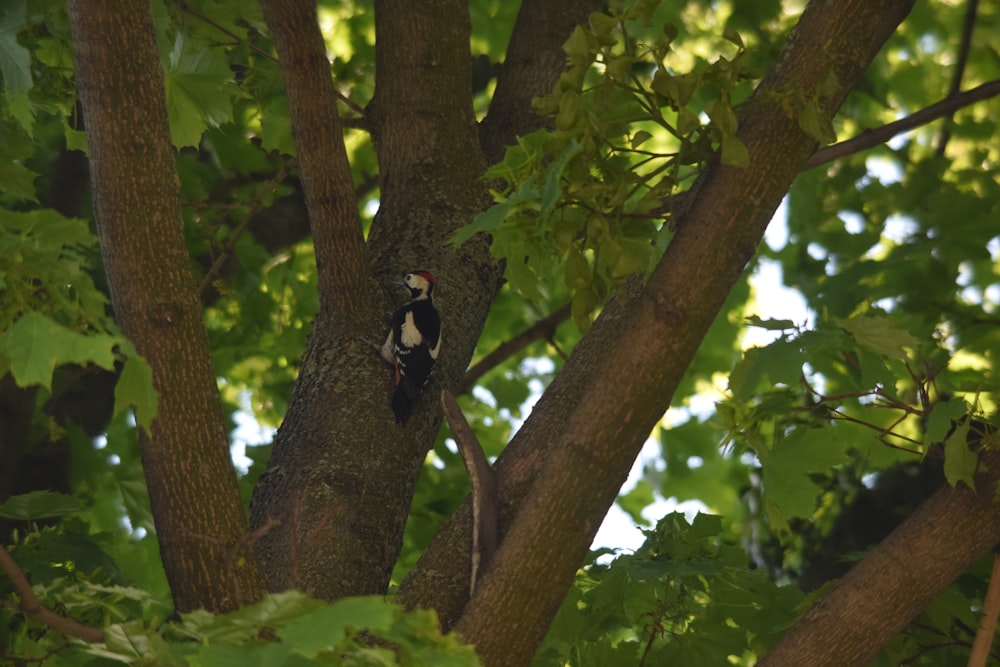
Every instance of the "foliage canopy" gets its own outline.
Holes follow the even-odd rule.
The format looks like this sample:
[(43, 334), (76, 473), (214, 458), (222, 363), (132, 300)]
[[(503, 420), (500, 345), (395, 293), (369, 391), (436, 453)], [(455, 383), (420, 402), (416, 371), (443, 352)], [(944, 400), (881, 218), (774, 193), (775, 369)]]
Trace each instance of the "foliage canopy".
[[(459, 294), (489, 303), (466, 381), (458, 382), (470, 359), (446, 363), (437, 389), (461, 387), (460, 404), (490, 460), (501, 455), (537, 399), (579, 352), (599, 387), (603, 348), (586, 348), (605, 314), (627, 308), (666, 254), (707, 173), (760, 169), (743, 138), (743, 120), (770, 103), (820, 148), (790, 188), (772, 226), (702, 339), (652, 435), (636, 479), (616, 502), (643, 531), (644, 543), (633, 551), (615, 544), (588, 554), (533, 660), (540, 665), (757, 664), (805, 610), (829, 593), (831, 584), (943, 484), (991, 500), (1000, 487), (983, 488), (984, 458), (996, 451), (1000, 336), (1000, 161), (996, 6), (935, 1), (916, 4), (855, 85), (839, 80), (833, 60), (815, 88), (794, 85), (756, 95), (804, 10), (800, 2), (623, 2), (593, 12), (559, 38), (562, 65), (533, 102), (534, 123), (509, 141), (504, 154), (469, 160), (466, 169), (494, 202), (446, 214), (460, 223), (435, 228), (427, 253), (471, 253), (488, 237), (490, 249), (475, 261), (503, 269), (503, 289), (441, 284), (441, 310), (462, 311)], [(10, 659), (37, 664), (399, 664), (472, 665), (480, 658), (451, 631), (456, 620), (370, 595), (324, 602), (290, 589), (228, 613), (174, 608), (142, 465), (162, 401), (157, 374), (116, 320), (98, 225), (91, 202), (70, 17), (63, 3), (19, 0), (0, 8), (0, 366), (4, 440), (0, 445), (0, 534), (16, 562), (43, 607), (103, 631), (103, 642), (78, 641), (18, 606), (25, 596), (14, 580), (1, 579), (0, 644)], [(151, 10), (182, 208), (183, 228), (245, 507), (268, 468), (272, 437), (305, 391), (296, 385), (327, 314), (318, 272), (329, 269), (306, 210), (300, 144), (266, 15), (256, 4), (224, 0), (196, 3), (155, 0)], [(320, 2), (317, 14), (336, 87), (357, 221), (372, 250), (372, 283), (390, 279), (377, 238), (394, 201), (377, 140), (385, 104), (406, 106), (411, 100), (374, 100), (380, 3)], [(462, 505), (470, 484), (451, 435), (427, 399), (426, 442), (413, 448), (419, 474), (388, 588), (393, 595), (420, 571), (417, 561)], [(877, 664), (965, 665), (991, 566), (984, 557), (938, 593), (911, 623), (873, 648)], [(488, 124), (518, 13), (502, 0), (469, 2), (472, 114)], [(902, 134), (866, 142), (864, 133), (923, 111), (929, 115)], [(429, 173), (447, 149), (427, 138), (434, 149), (414, 162)], [(436, 185), (430, 176), (415, 196), (436, 212)], [(758, 202), (731, 201), (734, 223)], [(359, 401), (350, 408), (367, 429), (371, 408)], [(332, 375), (331, 394), (351, 395), (343, 376)], [(252, 542), (273, 528), (269, 521), (245, 531)], [(827, 102), (851, 90), (832, 119)], [(547, 417), (560, 424), (574, 414), (566, 408)], [(426, 32), (460, 30), (464, 18)], [(413, 239), (393, 228), (395, 246)], [(836, 141), (860, 140), (838, 154)]]

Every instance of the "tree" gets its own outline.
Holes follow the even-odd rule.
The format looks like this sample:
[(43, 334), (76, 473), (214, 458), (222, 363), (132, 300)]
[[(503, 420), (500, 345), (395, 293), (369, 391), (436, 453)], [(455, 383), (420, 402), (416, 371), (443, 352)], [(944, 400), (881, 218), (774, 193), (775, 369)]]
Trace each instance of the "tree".
[[(140, 659), (193, 664), (249, 659), (473, 664), (753, 664), (949, 664), (967, 655), (986, 590), (983, 557), (1000, 538), (995, 509), (996, 308), (997, 82), (987, 38), (995, 10), (901, 1), (811, 3), (800, 13), (777, 3), (527, 2), (323, 4), (265, 0), (259, 9), (232, 2), (158, 3), (123, 13), (115, 3), (15, 4), (2, 13), (4, 270), (1, 498), (5, 496), (6, 643), (20, 660)], [(401, 296), (391, 283), (417, 267), (436, 273), (445, 350), (409, 425), (396, 425), (389, 404), (393, 374), (374, 350)], [(654, 492), (704, 503), (706, 514), (660, 516), (641, 549), (605, 563), (588, 549), (615, 497), (640, 522)], [(808, 323), (761, 317), (747, 269), (776, 261), (813, 313)], [(272, 444), (248, 449), (253, 465), (238, 477), (226, 460), (226, 420), (240, 410), (277, 429)], [(618, 494), (651, 431), (662, 441), (662, 467), (648, 469), (634, 492)], [(477, 502), (464, 501), (466, 472), (447, 434), (467, 453), (496, 457), (491, 470), (472, 466)], [(786, 194), (788, 243), (760, 244)], [(691, 399), (717, 383), (712, 416), (691, 413)], [(512, 437), (533, 381), (545, 390)], [(740, 345), (747, 326), (771, 333), (767, 344)], [(893, 532), (845, 575), (838, 565)], [(450, 429), (442, 429), (441, 389), (460, 395), (448, 410)], [(79, 164), (86, 137), (92, 205)], [(802, 592), (841, 577), (807, 604)], [(50, 451), (69, 466), (38, 465)], [(62, 633), (93, 643), (67, 646)]]

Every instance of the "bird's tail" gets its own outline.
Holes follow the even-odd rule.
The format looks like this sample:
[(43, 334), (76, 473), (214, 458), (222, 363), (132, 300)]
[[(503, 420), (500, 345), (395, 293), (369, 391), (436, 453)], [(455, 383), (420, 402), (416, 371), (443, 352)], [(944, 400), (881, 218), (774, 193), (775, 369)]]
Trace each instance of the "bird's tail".
[(405, 426), (411, 415), (418, 395), (416, 389), (411, 381), (407, 377), (403, 376), (397, 385), (391, 400), (391, 405), (395, 415), (397, 423), (401, 424)]

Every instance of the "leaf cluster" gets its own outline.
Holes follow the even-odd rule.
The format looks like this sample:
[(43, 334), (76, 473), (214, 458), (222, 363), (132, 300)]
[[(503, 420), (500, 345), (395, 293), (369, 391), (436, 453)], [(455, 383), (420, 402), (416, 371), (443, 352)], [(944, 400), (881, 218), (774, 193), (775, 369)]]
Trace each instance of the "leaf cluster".
[(479, 231), (491, 234), (493, 255), (508, 259), (506, 277), (514, 289), (536, 302), (549, 290), (564, 288), (571, 292), (573, 317), (581, 331), (587, 331), (592, 314), (622, 280), (634, 274), (645, 275), (658, 260), (671, 236), (672, 201), (718, 148), (724, 163), (739, 166), (747, 164), (747, 151), (736, 137), (737, 123), (733, 105), (747, 94), (753, 74), (738, 34), (727, 33), (729, 57), (721, 56), (680, 73), (671, 61), (672, 43), (679, 31), (672, 23), (654, 31), (658, 3), (636, 3), (620, 10), (592, 14), (588, 23), (576, 27), (564, 46), (569, 67), (550, 94), (535, 99), (535, 111), (551, 119), (551, 126), (521, 138), (485, 176), (498, 184), (493, 193), (497, 203), (456, 234), (455, 243), (460, 244)]
[[(19, 600), (5, 577), (0, 585), (2, 601), (0, 633), (9, 658), (47, 663), (56, 657), (61, 665), (112, 664), (147, 664), (189, 666), (231, 665), (234, 661), (264, 664), (397, 665), (479, 665), (474, 650), (451, 635), (443, 635), (433, 611), (405, 612), (380, 596), (347, 598), (330, 605), (293, 591), (268, 596), (260, 602), (229, 614), (215, 615), (201, 610), (172, 617), (167, 596), (157, 596), (142, 587), (157, 582), (150, 580), (133, 581), (118, 564), (142, 559), (144, 550), (136, 547), (131, 555), (120, 553), (113, 560), (107, 552), (113, 541), (108, 533), (95, 533), (79, 514), (83, 508), (74, 497), (46, 492), (10, 497), (0, 507), (0, 516), (29, 522), (33, 527), (20, 536), (12, 553), (19, 567), (29, 573), (34, 592), (43, 606), (82, 623), (104, 628), (104, 643), (67, 642), (65, 637), (18, 611)], [(36, 521), (60, 517), (61, 524), (39, 530)]]
[(745, 664), (748, 657), (761, 654), (794, 616), (793, 610), (802, 600), (802, 594), (792, 587), (777, 587), (763, 570), (750, 570), (744, 549), (726, 540), (721, 516), (697, 513), (690, 521), (681, 513), (671, 513), (660, 519), (652, 530), (644, 531), (647, 541), (633, 554), (621, 554), (608, 565), (592, 564), (579, 573), (574, 587), (564, 603), (535, 663), (539, 665), (640, 665), (671, 664), (698, 665)]

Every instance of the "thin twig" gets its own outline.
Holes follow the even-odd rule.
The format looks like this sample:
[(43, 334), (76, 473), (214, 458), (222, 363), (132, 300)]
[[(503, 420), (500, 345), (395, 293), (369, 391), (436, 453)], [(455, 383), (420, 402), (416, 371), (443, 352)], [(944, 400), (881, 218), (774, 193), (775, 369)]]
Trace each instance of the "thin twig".
[[(252, 206), (238, 226), (230, 234), (223, 249), (203, 277), (197, 292), (199, 299), (213, 281), (233, 252), (236, 244), (251, 222), (257, 215), (263, 207), (263, 198), (259, 198), (254, 201)], [(272, 194), (284, 180), (289, 176), (288, 164), (283, 164), (276, 175), (270, 181)]]
[(105, 639), (105, 634), (102, 629), (80, 623), (72, 619), (61, 616), (43, 607), (33, 591), (32, 587), (25, 574), (4, 547), (0, 544), (0, 567), (8, 576), (21, 600), (18, 609), (27, 616), (66, 635), (78, 638), (90, 643), (102, 643)]
[(559, 326), (570, 317), (570, 304), (566, 304), (548, 316), (537, 322), (502, 344), (489, 353), (467, 371), (455, 393), (462, 394), (468, 392), (482, 376), (535, 341), (541, 339), (551, 339)]
[(497, 484), (494, 473), (489, 464), (475, 435), (450, 391), (442, 390), (441, 397), (443, 411), (464, 462), (471, 483), (473, 516), (472, 527), (472, 543), (470, 585), (470, 596), (474, 593), (478, 578), (495, 552), (498, 544), (498, 530), (499, 498)]
[(971, 667), (985, 667), (989, 658), (993, 639), (996, 632), (998, 617), (1000, 617), (1000, 553), (994, 555), (994, 561), (986, 595), (984, 600), (982, 614), (967, 665)]
[[(961, 85), (970, 50), (972, 35), (976, 20), (978, 7), (978, 0), (968, 0), (966, 13), (964, 19), (962, 33), (955, 66), (949, 91), (949, 97), (958, 94), (961, 89)], [(950, 132), (948, 124), (943, 124), (938, 137), (937, 156), (943, 156), (950, 137)]]
[(970, 90), (954, 95), (922, 109), (906, 117), (875, 129), (868, 130), (853, 138), (818, 150), (803, 164), (802, 171), (816, 167), (884, 143), (897, 135), (951, 114), (960, 109), (979, 101), (1000, 95), (1000, 80), (994, 80)]

